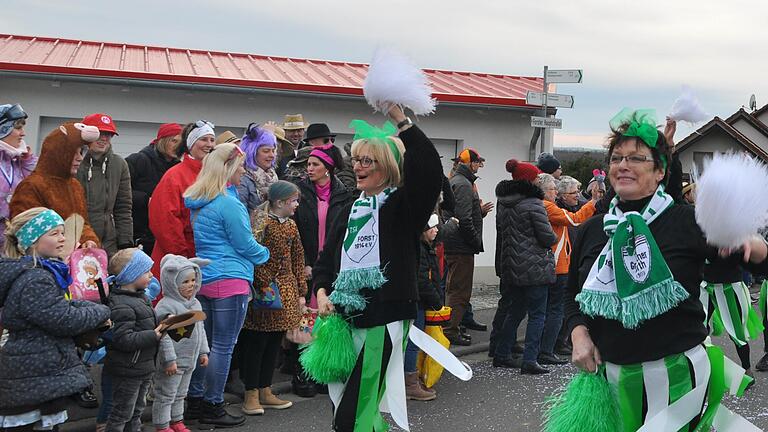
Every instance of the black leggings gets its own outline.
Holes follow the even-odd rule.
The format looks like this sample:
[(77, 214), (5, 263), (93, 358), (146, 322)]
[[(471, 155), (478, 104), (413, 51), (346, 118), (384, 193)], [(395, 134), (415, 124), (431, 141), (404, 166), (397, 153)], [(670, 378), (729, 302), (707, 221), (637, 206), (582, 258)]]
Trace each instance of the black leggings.
[(264, 388), (271, 386), (278, 354), (285, 331), (265, 332), (242, 329), (239, 337), (238, 344), (239, 366), (239, 375), (247, 391)]
[[(357, 362), (347, 383), (341, 400), (335, 414), (334, 419), (333, 430), (337, 432), (353, 432), (355, 428), (358, 400), (360, 390), (362, 366), (365, 350), (365, 345), (357, 357)], [(382, 357), (382, 364), (379, 385), (379, 392), (384, 383), (388, 364), (392, 351), (392, 343), (388, 331), (385, 331), (384, 343)], [(376, 404), (376, 410), (378, 410), (378, 404)]]

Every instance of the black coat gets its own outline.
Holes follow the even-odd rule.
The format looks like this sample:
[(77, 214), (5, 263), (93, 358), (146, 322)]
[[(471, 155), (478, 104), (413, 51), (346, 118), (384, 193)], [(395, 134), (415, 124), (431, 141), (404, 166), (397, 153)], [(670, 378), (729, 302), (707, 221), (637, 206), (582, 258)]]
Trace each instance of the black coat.
[(130, 173), (133, 203), (132, 208), (134, 238), (137, 244), (143, 245), (145, 254), (151, 255), (155, 240), (149, 227), (148, 212), (148, 206), (149, 200), (155, 188), (166, 171), (178, 163), (178, 160), (168, 161), (155, 149), (154, 145), (148, 145), (136, 153), (129, 155), (125, 160), (128, 164)]
[[(405, 145), (403, 168), (405, 183), (389, 196), (386, 202), (379, 210), (380, 223), (378, 236), (379, 240), (380, 264), (388, 281), (376, 290), (362, 289), (361, 294), (368, 300), (365, 311), (352, 314), (353, 324), (358, 328), (368, 328), (396, 321), (416, 318), (417, 307), (417, 278), (420, 237), (437, 201), (442, 182), (441, 167), (439, 156), (433, 144), (418, 127), (412, 126), (399, 134)], [(315, 291), (323, 287), (329, 295), (332, 291), (332, 283), (339, 273), (342, 247), (352, 203), (349, 203), (336, 219), (327, 237), (325, 246), (313, 268), (313, 283)]]
[(449, 180), (455, 200), (455, 205), (452, 211), (448, 210), (444, 211), (446, 219), (453, 217), (459, 220), (459, 229), (453, 234), (443, 237), (445, 253), (449, 255), (472, 255), (483, 252), (482, 230), (483, 222), (479, 196), (473, 185), (477, 177), (470, 171), (469, 167), (463, 164), (459, 164), (454, 174)]
[(91, 384), (89, 375), (77, 353), (73, 337), (97, 328), (110, 317), (107, 306), (79, 300), (68, 301), (50, 272), (42, 268), (32, 268), (30, 260), (1, 259), (0, 264), (0, 307), (2, 311), (2, 326), (10, 332), (9, 340), (0, 351), (0, 411), (18, 407), (34, 407), (46, 402), (77, 393)]
[(111, 311), (111, 319), (113, 323), (113, 336), (104, 363), (104, 370), (112, 375), (122, 377), (149, 377), (155, 370), (155, 359), (159, 343), (154, 330), (158, 324), (154, 311), (143, 290), (133, 292), (124, 290), (115, 285), (111, 290), (108, 301)]
[[(317, 196), (314, 184), (308, 178), (298, 182), (300, 193), (300, 203), (294, 216), (299, 232), (304, 251), (305, 265), (312, 267), (317, 259), (318, 255), (319, 229)], [(334, 221), (339, 218), (345, 207), (354, 200), (344, 185), (337, 178), (333, 176), (331, 187), (331, 194), (329, 200), (329, 205), (326, 217), (326, 239), (327, 239)]]
[(434, 247), (424, 241), (420, 241), (420, 254), (418, 276), (418, 293), (420, 309), (429, 310), (440, 310), (443, 306), (440, 293), (440, 273), (437, 256)]
[(555, 283), (554, 255), (551, 248), (557, 241), (542, 201), (543, 197), (542, 191), (530, 182), (521, 180), (504, 180), (496, 186), (497, 203), (496, 226), (497, 231), (496, 254), (496, 274), (514, 286), (529, 286)]

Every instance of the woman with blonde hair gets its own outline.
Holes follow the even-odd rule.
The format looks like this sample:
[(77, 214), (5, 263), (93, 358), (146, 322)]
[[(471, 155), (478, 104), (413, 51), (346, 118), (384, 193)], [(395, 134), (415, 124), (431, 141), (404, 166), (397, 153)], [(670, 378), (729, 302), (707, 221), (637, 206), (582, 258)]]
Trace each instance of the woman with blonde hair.
[(90, 377), (77, 353), (74, 337), (109, 324), (110, 311), (108, 307), (85, 301), (68, 300), (64, 297), (70, 282), (68, 265), (58, 259), (64, 253), (64, 221), (55, 211), (41, 207), (36, 207), (27, 210), (14, 217), (6, 229), (5, 251), (7, 256), (20, 259), (0, 260), (0, 306), (3, 310), (2, 322), (10, 337), (0, 352), (0, 431), (50, 430), (67, 419), (66, 409), (68, 397), (78, 393), (90, 385)]
[[(357, 119), (349, 125), (356, 130), (351, 159), (361, 195), (341, 211), (328, 234), (325, 245), (313, 269), (313, 282), (320, 314), (327, 315), (336, 310), (350, 323), (355, 340), (363, 341), (362, 346), (356, 345), (351, 355), (358, 357), (352, 373), (344, 382), (331, 382), (329, 388), (335, 408), (334, 427), (336, 431), (373, 430), (373, 422), (383, 422), (378, 407), (386, 392), (400, 392), (393, 396), (405, 402), (404, 384), (391, 381), (396, 377), (403, 379), (403, 354), (408, 325), (417, 317), (417, 267), (420, 254), (419, 239), (437, 201), (442, 186), (442, 169), (436, 149), (426, 135), (407, 118), (399, 106), (394, 106), (387, 112), (397, 127), (388, 122), (381, 130)], [(386, 375), (389, 379), (369, 379), (371, 370), (381, 377)], [(385, 373), (390, 368), (400, 369), (399, 373)], [(311, 374), (313, 368), (304, 362), (305, 369)]]
[(234, 346), (245, 318), (255, 266), (265, 263), (269, 258), (269, 251), (257, 242), (252, 235), (248, 212), (238, 197), (237, 187), (245, 171), (243, 151), (236, 144), (226, 143), (217, 146), (203, 161), (201, 170), (196, 180), (184, 193), (184, 202), (190, 213), (196, 256), (210, 260), (210, 264), (202, 269), (203, 284), (197, 296), (206, 315), (205, 327), (211, 351), (208, 368), (197, 368), (192, 377), (188, 394), (188, 417), (198, 419), (202, 423), (217, 426), (233, 426), (241, 424), (246, 420), (243, 416), (232, 416), (224, 410), (223, 394)]

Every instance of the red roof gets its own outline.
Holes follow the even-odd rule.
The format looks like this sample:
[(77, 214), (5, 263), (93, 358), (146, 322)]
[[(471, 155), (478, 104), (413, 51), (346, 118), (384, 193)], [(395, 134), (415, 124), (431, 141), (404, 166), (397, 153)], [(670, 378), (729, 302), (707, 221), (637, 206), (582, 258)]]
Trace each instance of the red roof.
[[(75, 40), (0, 34), (0, 70), (42, 73), (221, 85), (334, 94), (363, 95), (362, 86), (367, 70), (367, 64), (267, 56), (259, 55)], [(488, 105), (532, 107), (525, 104), (526, 91), (542, 91), (544, 81), (540, 78), (437, 70), (425, 70), (434, 90), (434, 96), (438, 101)]]

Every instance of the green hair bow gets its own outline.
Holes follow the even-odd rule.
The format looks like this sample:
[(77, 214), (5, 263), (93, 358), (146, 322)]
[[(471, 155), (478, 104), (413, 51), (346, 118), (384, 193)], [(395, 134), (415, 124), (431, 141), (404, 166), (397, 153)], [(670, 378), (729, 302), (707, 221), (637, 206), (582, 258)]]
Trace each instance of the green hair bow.
[(400, 165), (401, 157), (399, 149), (391, 137), (397, 135), (397, 128), (389, 121), (385, 122), (381, 129), (364, 121), (365, 120), (355, 119), (350, 122), (349, 127), (355, 130), (354, 141), (361, 139), (376, 140), (381, 140), (387, 144), (396, 162)]
[[(651, 148), (657, 149), (658, 133), (656, 122), (656, 111), (653, 109), (641, 109), (635, 110), (628, 108), (624, 108), (609, 121), (609, 125), (613, 131), (620, 131), (624, 126), (627, 129), (621, 132), (623, 136), (630, 137), (636, 137), (640, 139)], [(666, 171), (667, 161), (665, 156), (661, 155), (662, 164)]]

